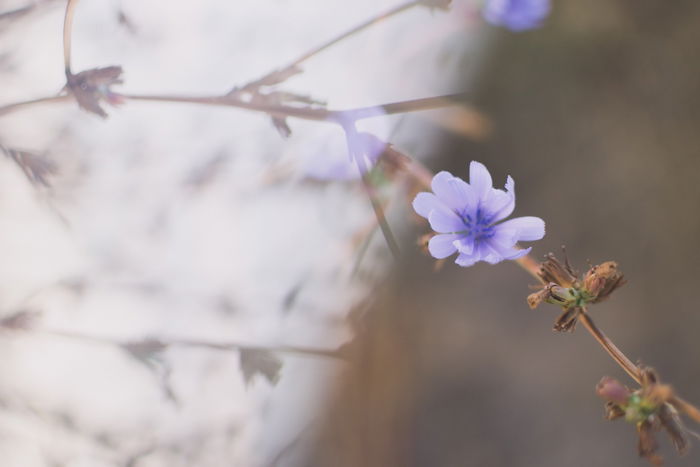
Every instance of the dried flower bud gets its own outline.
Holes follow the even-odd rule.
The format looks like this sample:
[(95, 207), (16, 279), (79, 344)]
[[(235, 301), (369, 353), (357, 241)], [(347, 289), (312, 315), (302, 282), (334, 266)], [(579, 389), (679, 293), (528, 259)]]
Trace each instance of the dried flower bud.
[(574, 289), (565, 288), (553, 283), (549, 283), (539, 291), (529, 295), (527, 299), (529, 306), (533, 309), (544, 301), (548, 303), (558, 305), (568, 309), (569, 308), (576, 305), (578, 300), (578, 295)]
[(688, 439), (685, 435), (686, 429), (682, 423), (678, 414), (674, 407), (667, 403), (660, 407), (660, 408), (657, 414), (662, 427), (666, 430), (677, 452), (682, 455), (687, 452), (689, 445)]
[(596, 394), (606, 400), (622, 406), (626, 405), (631, 394), (631, 391), (625, 386), (615, 379), (607, 376), (602, 378), (596, 387)]
[(687, 436), (688, 430), (683, 426), (675, 405), (679, 403), (679, 399), (675, 396), (671, 387), (665, 384), (661, 384), (657, 374), (652, 368), (639, 365), (641, 388), (633, 392), (612, 378), (604, 377), (596, 387), (597, 394), (608, 401), (605, 407), (605, 417), (610, 420), (616, 419), (624, 416), (627, 421), (635, 424), (639, 435), (639, 454), (655, 465), (662, 465), (663, 459), (657, 453), (658, 445), (654, 435), (656, 431), (663, 429), (667, 432), (677, 452), (683, 454), (687, 451), (689, 444)]
[(71, 94), (75, 97), (80, 107), (84, 110), (106, 118), (107, 114), (100, 105), (101, 101), (106, 101), (112, 105), (117, 105), (121, 103), (121, 97), (111, 91), (111, 86), (117, 84), (122, 84), (122, 68), (119, 66), (108, 66), (110, 67), (92, 69), (86, 70), (74, 75), (68, 73), (66, 86)]
[(552, 329), (558, 332), (573, 332), (579, 315), (581, 311), (581, 307), (572, 307), (570, 308), (566, 308), (562, 314), (558, 317)]
[(549, 289), (546, 287), (531, 294), (527, 297), (527, 301), (530, 308), (533, 309), (540, 305), (540, 304), (547, 299), (550, 293)]
[(546, 260), (541, 265), (539, 275), (545, 283), (554, 283), (563, 287), (570, 288), (574, 286), (577, 280), (573, 272), (570, 268), (563, 265), (550, 253), (546, 256)]
[(608, 261), (599, 265), (592, 267), (586, 274), (583, 280), (583, 291), (590, 297), (587, 301), (591, 303), (597, 303), (607, 298), (613, 291), (622, 286), (625, 282), (623, 275), (617, 268), (617, 264), (613, 261)]
[(645, 458), (654, 465), (663, 465), (663, 460), (656, 452), (658, 449), (658, 444), (654, 435), (654, 426), (650, 421), (646, 420), (637, 425), (637, 428), (639, 436), (639, 441), (638, 448), (640, 457), (644, 457)]
[(604, 408), (605, 412), (604, 415), (605, 419), (610, 420), (614, 420), (625, 416), (625, 409), (611, 401), (607, 401)]

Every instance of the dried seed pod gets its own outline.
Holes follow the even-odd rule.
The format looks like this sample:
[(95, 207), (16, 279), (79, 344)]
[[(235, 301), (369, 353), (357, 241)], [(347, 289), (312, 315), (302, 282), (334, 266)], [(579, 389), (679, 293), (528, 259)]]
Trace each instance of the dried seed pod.
[(597, 303), (607, 298), (613, 291), (622, 286), (625, 282), (623, 274), (619, 270), (616, 262), (612, 261), (608, 261), (592, 267), (586, 274), (583, 280), (583, 291), (590, 297), (587, 301), (591, 303)]

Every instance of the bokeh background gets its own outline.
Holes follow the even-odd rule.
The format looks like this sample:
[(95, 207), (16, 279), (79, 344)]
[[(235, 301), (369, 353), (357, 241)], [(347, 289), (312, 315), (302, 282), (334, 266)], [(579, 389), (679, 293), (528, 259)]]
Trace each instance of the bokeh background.
[[(629, 282), (610, 299), (591, 310), (596, 321), (631, 358), (652, 366), (687, 399), (700, 403), (700, 320), (695, 292), (700, 284), (699, 221), (700, 75), (700, 5), (694, 2), (619, 1), (555, 2), (552, 16), (542, 29), (524, 34), (500, 33), (476, 85), (476, 100), (494, 123), (494, 135), (484, 144), (444, 136), (440, 154), (429, 165), (466, 177), (470, 159), (485, 163), (500, 186), (508, 173), (516, 179), (517, 215), (538, 215), (547, 222), (547, 236), (532, 249), (535, 258), (566, 245), (572, 264), (584, 272), (588, 262), (618, 261)], [(637, 457), (636, 435), (631, 424), (603, 421), (603, 404), (593, 391), (601, 376), (608, 375), (632, 383), (581, 327), (572, 334), (558, 334), (550, 330), (559, 310), (550, 305), (529, 311), (525, 298), (533, 281), (516, 264), (480, 265), (465, 270), (451, 263), (434, 273), (432, 259), (415, 255), (408, 266), (399, 267), (367, 321), (353, 371), (338, 384), (338, 401), (330, 410), (329, 432), (313, 465), (420, 466), (638, 466), (647, 463)], [(700, 462), (698, 442), (682, 460), (675, 455), (665, 434), (658, 435), (668, 465), (693, 466)], [(422, 224), (415, 234), (428, 231)]]

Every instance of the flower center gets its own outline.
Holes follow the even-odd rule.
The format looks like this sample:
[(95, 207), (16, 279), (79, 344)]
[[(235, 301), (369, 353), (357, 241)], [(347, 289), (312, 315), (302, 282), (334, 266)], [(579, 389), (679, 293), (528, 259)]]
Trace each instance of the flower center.
[(479, 206), (474, 213), (463, 213), (459, 215), (465, 225), (465, 229), (462, 233), (476, 241), (488, 239), (494, 235), (494, 227), (492, 224), (492, 220), (493, 216), (484, 212)]

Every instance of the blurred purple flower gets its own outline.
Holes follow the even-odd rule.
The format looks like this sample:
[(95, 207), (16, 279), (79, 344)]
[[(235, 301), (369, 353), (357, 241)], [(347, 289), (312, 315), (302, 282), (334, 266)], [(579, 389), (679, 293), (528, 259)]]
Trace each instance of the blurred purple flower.
[(502, 26), (514, 31), (521, 31), (539, 27), (548, 15), (550, 10), (550, 0), (487, 0), (483, 10), (483, 17), (490, 23), (498, 26)]
[(427, 219), (432, 227), (438, 234), (431, 238), (428, 247), (432, 256), (440, 260), (458, 252), (456, 263), (461, 266), (470, 266), (479, 261), (483, 261), (494, 264), (506, 259), (513, 260), (528, 254), (531, 248), (519, 249), (515, 248), (517, 241), (532, 241), (542, 239), (545, 233), (545, 225), (543, 220), (537, 217), (520, 217), (499, 223), (511, 214), (515, 206), (514, 181), (509, 175), (505, 187), (505, 191), (493, 188), (491, 175), (483, 164), (472, 160), (470, 167), (470, 182), (468, 183), (446, 171), (436, 174), (432, 181), (432, 189), (434, 193), (423, 192), (418, 194), (413, 202), (413, 208), (421, 216)]
[[(312, 157), (307, 163), (303, 173), (310, 178), (325, 181), (343, 181), (358, 180), (361, 176), (356, 162), (347, 153), (347, 148), (344, 138), (326, 140), (321, 146), (316, 148)], [(382, 153), (386, 150), (387, 144), (372, 134), (361, 132), (356, 134), (356, 143), (364, 158), (365, 167), (369, 170), (374, 167)]]

